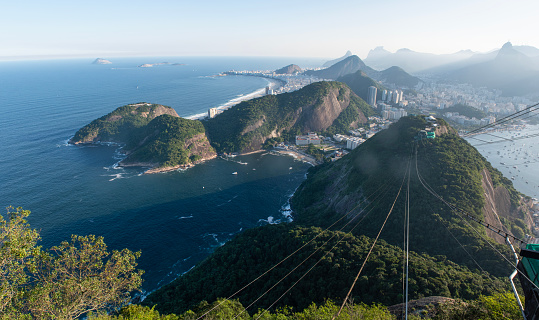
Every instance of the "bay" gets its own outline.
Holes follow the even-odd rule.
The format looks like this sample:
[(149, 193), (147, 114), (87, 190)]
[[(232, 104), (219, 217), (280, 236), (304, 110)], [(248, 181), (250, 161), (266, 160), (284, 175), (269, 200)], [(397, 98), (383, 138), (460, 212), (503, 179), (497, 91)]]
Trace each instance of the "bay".
[[(143, 290), (152, 291), (185, 272), (235, 235), (248, 228), (287, 220), (287, 200), (305, 178), (308, 165), (287, 157), (261, 153), (235, 157), (233, 162), (215, 158), (189, 170), (142, 176), (143, 168), (120, 169), (114, 165), (121, 159), (117, 146), (69, 146), (66, 142), (82, 126), (122, 105), (139, 102), (159, 103), (173, 107), (180, 116), (190, 116), (206, 112), (208, 108), (221, 106), (265, 87), (269, 81), (263, 78), (235, 76), (215, 77), (218, 73), (229, 70), (275, 69), (302, 60), (304, 66), (316, 66), (320, 61), (306, 59), (293, 61), (288, 58), (237, 58), (146, 57), (111, 59), (112, 65), (91, 65), (92, 59), (0, 62), (0, 136), (2, 147), (0, 155), (0, 206), (21, 206), (33, 212), (29, 218), (31, 226), (39, 230), (42, 237), (41, 245), (49, 247), (69, 238), (71, 234), (103, 236), (110, 249), (129, 249), (142, 252), (139, 267), (145, 270)], [(161, 65), (150, 68), (136, 67), (145, 63), (159, 63), (165, 61), (183, 65)]]

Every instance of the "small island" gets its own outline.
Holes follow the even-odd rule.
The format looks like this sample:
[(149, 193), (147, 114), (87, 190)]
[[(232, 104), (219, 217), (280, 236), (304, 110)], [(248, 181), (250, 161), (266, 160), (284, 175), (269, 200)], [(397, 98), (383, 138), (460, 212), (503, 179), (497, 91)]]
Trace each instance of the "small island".
[(167, 65), (178, 66), (182, 66), (186, 64), (178, 63), (162, 62), (160, 63), (149, 63), (140, 65), (137, 67), (144, 68), (148, 68), (156, 66)]
[(92, 63), (93, 64), (103, 65), (106, 64), (112, 64), (112, 62), (108, 60), (100, 58), (95, 59)]

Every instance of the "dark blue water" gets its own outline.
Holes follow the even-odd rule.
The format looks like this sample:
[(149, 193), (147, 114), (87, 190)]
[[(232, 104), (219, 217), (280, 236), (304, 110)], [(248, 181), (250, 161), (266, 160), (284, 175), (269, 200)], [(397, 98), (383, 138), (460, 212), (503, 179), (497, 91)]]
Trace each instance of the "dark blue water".
[[(198, 114), (265, 87), (268, 83), (266, 79), (251, 77), (211, 77), (221, 71), (252, 69), (274, 69), (296, 62), (288, 59), (204, 58), (133, 58), (129, 59), (112, 59), (113, 65), (92, 65), (90, 60), (0, 62), (0, 173), (0, 203), (1, 207), (20, 206), (33, 212), (29, 218), (31, 226), (40, 230), (44, 247), (55, 245), (75, 234), (81, 235), (94, 234), (103, 236), (110, 249), (128, 248), (142, 253), (139, 266), (146, 271), (143, 289), (150, 291), (174, 279), (242, 230), (259, 225), (286, 220), (282, 210), (291, 194), (303, 180), (308, 166), (291, 158), (264, 154), (255, 154), (236, 158), (237, 162), (215, 159), (187, 170), (153, 175), (141, 175), (142, 169), (118, 169), (113, 166), (119, 159), (116, 146), (70, 146), (65, 143), (80, 127), (122, 105), (142, 101), (170, 105), (182, 116)], [(158, 66), (151, 68), (136, 68), (139, 64), (164, 62), (186, 63), (182, 66)]]

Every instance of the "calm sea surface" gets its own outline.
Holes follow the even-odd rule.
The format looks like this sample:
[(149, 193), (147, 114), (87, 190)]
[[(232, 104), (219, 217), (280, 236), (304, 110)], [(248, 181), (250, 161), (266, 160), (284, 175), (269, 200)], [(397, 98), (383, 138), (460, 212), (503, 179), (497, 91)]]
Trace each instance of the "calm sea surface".
[(487, 134), (479, 135), (467, 139), (493, 166), (502, 172), (504, 176), (510, 179), (517, 190), (529, 196), (539, 199), (539, 137), (526, 138), (527, 136), (539, 134), (539, 125), (527, 125), (524, 129), (518, 130), (509, 130)]
[[(146, 271), (143, 289), (150, 291), (173, 280), (242, 230), (256, 226), (286, 220), (283, 209), (292, 193), (304, 179), (308, 166), (289, 157), (260, 154), (237, 157), (234, 162), (215, 159), (185, 171), (141, 176), (142, 169), (118, 169), (113, 166), (120, 159), (116, 146), (70, 146), (65, 143), (80, 127), (122, 105), (144, 101), (172, 106), (180, 116), (190, 116), (206, 112), (208, 108), (220, 106), (265, 87), (269, 82), (263, 78), (235, 76), (212, 77), (220, 72), (230, 70), (276, 69), (291, 63), (307, 66), (319, 66), (322, 61), (279, 58), (131, 58), (127, 59), (112, 59), (112, 65), (93, 65), (91, 60), (0, 62), (0, 206), (20, 206), (33, 212), (29, 218), (31, 226), (41, 231), (42, 245), (49, 247), (69, 238), (71, 234), (85, 235), (92, 234), (103, 236), (110, 249), (126, 248), (142, 252), (139, 267)], [(186, 65), (165, 65), (139, 69), (138, 65), (164, 61)]]

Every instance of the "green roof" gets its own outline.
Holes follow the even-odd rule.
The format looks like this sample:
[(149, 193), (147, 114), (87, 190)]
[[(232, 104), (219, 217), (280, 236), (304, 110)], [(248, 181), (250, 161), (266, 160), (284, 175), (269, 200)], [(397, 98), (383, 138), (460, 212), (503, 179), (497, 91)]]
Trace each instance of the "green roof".
[[(522, 263), (527, 273), (529, 278), (537, 285), (539, 286), (539, 260), (525, 257), (522, 258)], [(526, 249), (537, 251), (539, 251), (539, 244), (526, 244)]]

